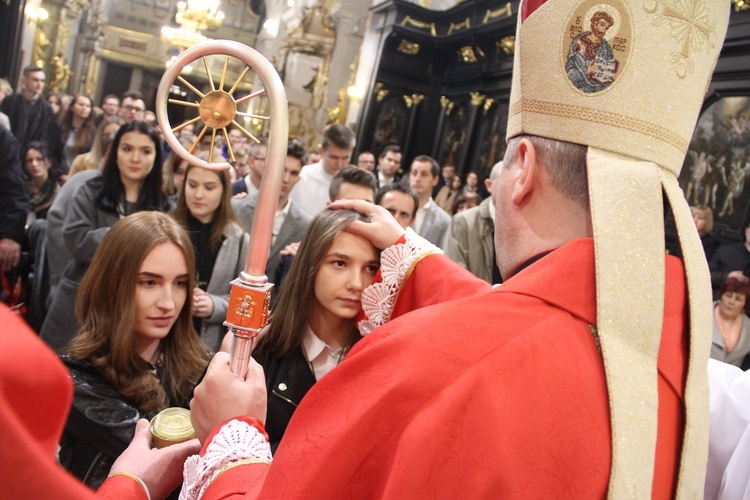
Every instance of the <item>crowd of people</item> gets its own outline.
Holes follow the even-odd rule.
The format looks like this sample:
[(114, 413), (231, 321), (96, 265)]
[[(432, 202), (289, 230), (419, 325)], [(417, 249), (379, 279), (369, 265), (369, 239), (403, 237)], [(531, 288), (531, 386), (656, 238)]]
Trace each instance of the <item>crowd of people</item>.
[[(746, 369), (750, 360), (750, 222), (740, 243), (723, 243), (712, 234), (713, 214), (707, 206), (690, 207), (698, 239), (681, 234), (671, 246), (637, 254), (663, 271), (661, 299), (644, 315), (656, 319), (662, 333), (649, 355), (615, 353), (628, 332), (612, 332), (599, 267), (602, 224), (592, 211), (602, 186), (588, 176), (600, 153), (630, 169), (618, 152), (597, 150), (582, 131), (579, 144), (534, 128), (533, 120), (509, 130), (506, 157), (483, 176), (417, 153), (406, 167), (400, 144), (358, 153), (353, 130), (337, 124), (326, 126), (316, 152), (295, 139), (288, 141), (265, 274), (274, 286), (268, 325), (256, 340), (245, 380), (229, 371), (230, 333), (223, 324), (229, 305), (230, 283), (244, 268), (269, 146), (266, 138), (252, 143), (239, 127), (228, 130), (228, 142), (199, 141), (196, 157), (232, 159), (230, 170), (205, 170), (170, 151), (140, 92), (104, 96), (98, 108), (87, 95), (44, 94), (44, 71), (32, 65), (24, 69), (20, 91), (7, 95), (0, 106), (0, 256), (4, 300), (38, 332), (38, 338), (1, 307), (0, 322), (14, 333), (0, 352), (0, 360), (22, 351), (54, 374), (36, 384), (50, 396), (43, 438), (19, 438), (19, 454), (46, 464), (54, 462), (105, 498), (161, 498), (181, 492), (185, 498), (253, 493), (275, 498), (321, 497), (602, 497), (651, 487), (652, 497), (701, 496), (705, 474), (710, 499), (748, 483), (735, 450), (747, 436), (717, 437), (714, 424), (739, 414), (734, 393), (750, 394), (750, 381), (711, 363), (711, 441), (709, 472), (694, 439), (709, 422), (696, 423), (695, 374), (696, 345), (693, 274), (708, 266), (714, 295), (711, 359)], [(614, 365), (636, 359), (637, 371), (653, 374), (653, 392), (625, 389), (644, 405), (635, 427), (652, 441), (644, 454), (632, 454), (632, 428), (617, 421), (624, 380)], [(144, 422), (169, 406), (190, 409), (197, 440), (154, 451)], [(9, 494), (56, 491), (83, 499), (86, 490), (54, 467), (37, 484), (23, 483), (23, 459)], [(38, 397), (0, 392), (10, 402), (0, 416), (20, 437), (26, 430), (11, 411), (42, 413)], [(177, 132), (186, 148), (198, 140), (191, 125)], [(682, 199), (669, 210), (681, 224), (687, 207)], [(542, 2), (530, 1), (520, 14), (525, 21)], [(59, 381), (60, 360), (74, 388)], [(747, 417), (737, 416), (732, 424), (747, 427)], [(0, 383), (13, 373), (0, 369)], [(704, 253), (692, 261), (699, 243)]]

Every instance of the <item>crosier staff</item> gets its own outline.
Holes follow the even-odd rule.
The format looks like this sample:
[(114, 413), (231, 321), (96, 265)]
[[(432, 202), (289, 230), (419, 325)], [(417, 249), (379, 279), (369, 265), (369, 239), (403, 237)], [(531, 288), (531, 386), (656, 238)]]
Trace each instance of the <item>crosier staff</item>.
[[(235, 157), (227, 136), (226, 126), (233, 124), (253, 140), (259, 141), (235, 120), (236, 115), (270, 121), (270, 128), (265, 171), (261, 183), (244, 271), (232, 282), (225, 324), (234, 334), (230, 364), (232, 371), (245, 379), (254, 339), (267, 324), (272, 284), (268, 280), (265, 271), (271, 241), (273, 221), (282, 181), (288, 138), (288, 112), (286, 95), (280, 78), (272, 64), (254, 49), (237, 42), (226, 40), (215, 40), (198, 44), (180, 54), (161, 79), (156, 96), (156, 116), (166, 141), (175, 153), (192, 164), (212, 170), (225, 170), (231, 168), (229, 163), (211, 163), (216, 131), (222, 131), (227, 141), (230, 157)], [(226, 57), (220, 83), (215, 87), (206, 59), (210, 55), (224, 55), (234, 57), (246, 63), (247, 67), (229, 91), (223, 90), (229, 61)], [(202, 57), (212, 91), (204, 94), (178, 75), (186, 65)], [(167, 113), (167, 102), (199, 109), (199, 116), (174, 127), (170, 125)], [(250, 69), (254, 70), (265, 87), (236, 101), (233, 94), (242, 79)], [(268, 95), (269, 117), (237, 112), (237, 105), (264, 94)], [(176, 138), (175, 132), (201, 119), (205, 125), (190, 149), (186, 150)], [(169, 100), (169, 90), (177, 79), (200, 97), (200, 102)], [(195, 157), (192, 152), (211, 127), (211, 154), (208, 162)]]

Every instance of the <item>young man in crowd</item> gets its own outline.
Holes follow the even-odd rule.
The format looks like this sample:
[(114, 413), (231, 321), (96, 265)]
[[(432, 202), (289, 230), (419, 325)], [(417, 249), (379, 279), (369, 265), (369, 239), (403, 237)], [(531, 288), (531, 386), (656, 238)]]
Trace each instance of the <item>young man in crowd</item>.
[(252, 142), (247, 159), (247, 165), (248, 173), (242, 178), (232, 184), (232, 196), (247, 192), (247, 196), (259, 192), (260, 184), (265, 166), (268, 142), (266, 138), (261, 138), (259, 143)]
[[(272, 283), (276, 281), (280, 263), (280, 251), (291, 243), (300, 241), (311, 219), (308, 215), (301, 210), (289, 197), (298, 183), (305, 156), (304, 147), (300, 141), (289, 141), (282, 180), (282, 184), (274, 220), (271, 245), (266, 267), (266, 275)], [(252, 229), (258, 198), (258, 192), (256, 191), (246, 197), (232, 200), (232, 207), (242, 226), (249, 233)], [(256, 175), (262, 176), (262, 168)]]
[(401, 181), (401, 174), (402, 152), (400, 147), (396, 145), (389, 145), (384, 148), (378, 159), (378, 165), (374, 173), (375, 173), (379, 187), (392, 183)]
[(444, 236), (450, 221), (450, 216), (433, 201), (432, 190), (439, 180), (440, 172), (438, 163), (432, 158), (426, 155), (420, 155), (413, 160), (409, 175), (409, 185), (419, 199), (419, 206), (413, 226), (416, 233), (436, 245), (441, 245)]
[(342, 168), (348, 164), (356, 142), (354, 134), (349, 128), (338, 124), (333, 124), (326, 127), (323, 132), (323, 140), (319, 151), (321, 158), (319, 162), (305, 166), (302, 171), (299, 184), (291, 197), (310, 217), (314, 217), (319, 211), (326, 207), (328, 199), (328, 190), (335, 174)]
[(32, 65), (24, 68), (21, 80), (21, 88), (19, 92), (7, 96), (0, 105), (0, 110), (9, 117), (11, 129), (18, 142), (19, 152), (25, 151), (27, 145), (33, 141), (42, 141), (50, 147), (51, 153), (53, 149), (52, 140), (57, 137), (58, 130), (51, 106), (41, 96), (46, 80), (44, 72), (41, 68)]
[(146, 108), (144, 99), (142, 93), (138, 91), (128, 91), (123, 94), (121, 106), (119, 110), (119, 113), (122, 118), (128, 122), (136, 120), (144, 120)]
[(357, 162), (357, 166), (362, 169), (366, 170), (373, 173), (375, 166), (375, 158), (372, 152), (366, 151), (359, 154)]
[(118, 114), (120, 102), (119, 98), (115, 95), (111, 94), (107, 94), (102, 100), (101, 104), (101, 108), (103, 112), (104, 117), (114, 116)]
[(447, 164), (442, 167), (441, 171), (441, 175), (437, 185), (433, 188), (432, 197), (436, 197), (441, 188), (445, 186), (450, 186), (454, 176), (456, 175), (455, 166), (451, 164)]

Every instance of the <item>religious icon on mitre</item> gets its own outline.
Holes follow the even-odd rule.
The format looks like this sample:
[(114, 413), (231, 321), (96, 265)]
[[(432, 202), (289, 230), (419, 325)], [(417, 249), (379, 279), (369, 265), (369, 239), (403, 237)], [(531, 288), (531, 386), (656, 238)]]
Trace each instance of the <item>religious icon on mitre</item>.
[(565, 73), (574, 87), (585, 93), (596, 93), (607, 89), (613, 84), (623, 69), (629, 56), (632, 34), (630, 15), (625, 5), (619, 2), (601, 3), (596, 0), (582, 1), (573, 11), (565, 28), (562, 54)]

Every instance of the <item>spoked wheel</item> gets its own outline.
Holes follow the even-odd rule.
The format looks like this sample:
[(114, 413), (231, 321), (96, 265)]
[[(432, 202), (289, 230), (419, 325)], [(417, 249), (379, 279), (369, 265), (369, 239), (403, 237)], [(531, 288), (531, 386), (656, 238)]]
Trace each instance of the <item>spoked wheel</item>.
[[(225, 170), (231, 166), (220, 157), (218, 162), (214, 162), (214, 149), (217, 134), (223, 135), (226, 142), (229, 159), (235, 162), (235, 155), (228, 138), (227, 126), (234, 126), (254, 142), (258, 143), (259, 139), (243, 125), (245, 118), (269, 122), (269, 140), (279, 139), (276, 147), (269, 141), (267, 167), (271, 162), (273, 156), (283, 159), (285, 155), (288, 132), (288, 112), (285, 94), (280, 78), (271, 64), (255, 50), (237, 42), (222, 40), (203, 42), (181, 53), (166, 71), (158, 87), (156, 101), (156, 116), (168, 144), (178, 155), (193, 164), (212, 170)], [(180, 74), (185, 67), (200, 59), (205, 70), (210, 89), (205, 94)], [(167, 102), (175, 105), (196, 108), (198, 115), (179, 124), (170, 124), (167, 112)], [(264, 87), (240, 98), (236, 98), (236, 91), (251, 70), (256, 72)], [(238, 110), (239, 105), (267, 95), (269, 106), (268, 116), (242, 112)], [(203, 124), (190, 148), (185, 149), (174, 134), (190, 125), (199, 123)], [(230, 56), (240, 60), (247, 65), (235, 82), (226, 82)], [(223, 69), (218, 86), (212, 76), (207, 59), (212, 56), (224, 56)], [(208, 161), (202, 160), (192, 154), (207, 133), (212, 138)], [(186, 100), (169, 98), (170, 90), (175, 84), (186, 89)], [(279, 149), (280, 153), (273, 154), (271, 149)]]

